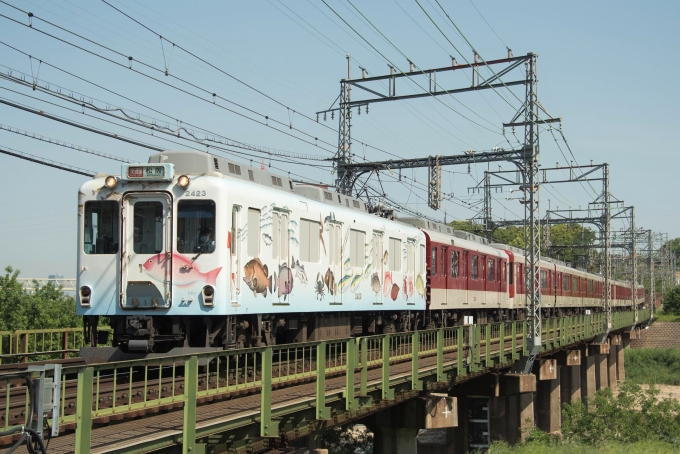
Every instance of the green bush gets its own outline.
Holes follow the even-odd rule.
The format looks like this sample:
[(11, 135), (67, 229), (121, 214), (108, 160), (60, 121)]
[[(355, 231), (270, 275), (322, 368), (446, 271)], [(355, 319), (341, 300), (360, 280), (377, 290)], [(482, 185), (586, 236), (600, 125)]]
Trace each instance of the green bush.
[(664, 314), (680, 315), (680, 286), (676, 286), (671, 289), (667, 291), (665, 295), (663, 295), (663, 310)]
[(680, 403), (674, 399), (658, 399), (659, 391), (652, 386), (644, 390), (638, 383), (625, 382), (620, 386), (618, 395), (614, 396), (610, 389), (603, 389), (597, 392), (594, 398), (585, 405), (581, 402), (563, 404), (561, 435), (547, 434), (534, 427), (528, 433), (526, 442), (513, 447), (503, 443), (494, 443), (491, 448), (492, 453), (550, 454), (593, 453), (671, 453), (680, 452)]
[(5, 276), (0, 276), (0, 330), (16, 331), (16, 330), (78, 327), (82, 325), (81, 318), (75, 315), (75, 300), (65, 294), (57, 287), (50, 283), (39, 288), (35, 285), (36, 290), (32, 292), (25, 291), (17, 278), (20, 272), (8, 266), (5, 270)]
[(680, 453), (680, 449), (673, 445), (667, 443), (657, 442), (640, 442), (631, 444), (609, 443), (599, 446), (587, 446), (571, 444), (548, 445), (535, 442), (530, 442), (512, 447), (503, 442), (497, 442), (492, 444), (490, 451), (491, 454), (618, 454), (622, 453), (631, 454), (653, 454)]
[(637, 383), (652, 384), (680, 385), (680, 349), (674, 348), (668, 349), (624, 349), (625, 359), (626, 379)]

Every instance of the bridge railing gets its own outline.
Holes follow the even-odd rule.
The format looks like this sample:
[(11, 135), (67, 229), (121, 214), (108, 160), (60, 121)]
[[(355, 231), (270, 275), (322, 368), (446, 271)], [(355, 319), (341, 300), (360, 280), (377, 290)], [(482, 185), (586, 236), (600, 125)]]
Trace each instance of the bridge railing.
[[(276, 436), (278, 430), (275, 415), (271, 409), (272, 390), (281, 386), (307, 381), (316, 383), (315, 405), (318, 419), (328, 419), (330, 411), (326, 404), (325, 380), (329, 377), (345, 374), (344, 398), (347, 410), (357, 409), (361, 404), (359, 397), (378, 390), (384, 400), (394, 396), (392, 367), (410, 361), (412, 389), (423, 389), (423, 379), (436, 382), (448, 382), (447, 374), (455, 370), (458, 377), (493, 366), (507, 366), (527, 352), (526, 341), (527, 321), (517, 321), (454, 327), (289, 345), (272, 346), (100, 364), (84, 367), (62, 367), (60, 425), (76, 428), (77, 446), (89, 446), (92, 420), (104, 422), (123, 414), (183, 407), (185, 420), (183, 440), (193, 440), (195, 433), (195, 405), (207, 399), (222, 398), (245, 393), (259, 393), (261, 402), (260, 431), (262, 436)], [(547, 350), (561, 347), (592, 338), (603, 331), (603, 314), (590, 314), (545, 320), (543, 346)], [(613, 330), (635, 326), (634, 314), (630, 312), (614, 312)], [(15, 402), (27, 391), (5, 384), (6, 402)], [(9, 413), (23, 414), (7, 404), (4, 418), (5, 428), (26, 422), (17, 419), (10, 422)], [(370, 369), (381, 369), (379, 384), (367, 382)], [(638, 321), (649, 319), (649, 310), (640, 310)], [(355, 384), (356, 372), (361, 379)]]
[[(80, 328), (36, 329), (30, 330), (0, 331), (0, 362), (27, 362), (33, 360), (41, 360), (61, 358), (77, 357), (79, 351), (85, 344), (84, 329)], [(100, 327), (98, 331), (110, 331), (110, 327)]]

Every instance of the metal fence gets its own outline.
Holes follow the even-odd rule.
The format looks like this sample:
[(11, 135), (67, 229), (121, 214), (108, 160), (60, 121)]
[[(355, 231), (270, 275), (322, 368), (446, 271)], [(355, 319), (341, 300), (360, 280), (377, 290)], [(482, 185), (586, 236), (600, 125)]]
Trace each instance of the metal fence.
[[(65, 367), (61, 368), (60, 416), (59, 425), (76, 429), (76, 452), (90, 446), (92, 421), (156, 407), (163, 409), (183, 408), (185, 421), (183, 439), (187, 444), (195, 441), (196, 404), (212, 396), (227, 397), (244, 393), (259, 393), (261, 402), (260, 433), (263, 437), (277, 436), (277, 422), (272, 417), (272, 391), (280, 386), (308, 381), (316, 383), (315, 409), (317, 419), (329, 419), (331, 410), (326, 406), (326, 378), (345, 374), (344, 396), (346, 410), (357, 410), (363, 403), (359, 397), (379, 389), (382, 400), (394, 398), (390, 368), (399, 363), (410, 362), (410, 380), (412, 389), (422, 389), (424, 380), (447, 383), (451, 374), (461, 376), (495, 366), (508, 366), (527, 353), (525, 334), (527, 321), (516, 321), (435, 329), (405, 333), (395, 333), (337, 340), (255, 348), (99, 364), (86, 367)], [(543, 326), (543, 350), (552, 350), (592, 338), (605, 331), (602, 313), (545, 320)], [(25, 388), (0, 375), (0, 391), (4, 392), (5, 404), (3, 419), (5, 429), (25, 424), (29, 399)], [(46, 339), (54, 333), (47, 330), (41, 334), (23, 331), (14, 332), (14, 339), (27, 339), (28, 350), (15, 341), (24, 353), (53, 347)], [(62, 353), (83, 342), (77, 335), (64, 339), (79, 330), (56, 331)], [(637, 324), (634, 312), (615, 312), (613, 316), (613, 331)], [(380, 384), (368, 386), (369, 369), (380, 369)], [(650, 315), (648, 310), (640, 310), (639, 321), (647, 320)], [(0, 340), (11, 338), (8, 333), (0, 333)], [(4, 353), (13, 347), (3, 342)]]

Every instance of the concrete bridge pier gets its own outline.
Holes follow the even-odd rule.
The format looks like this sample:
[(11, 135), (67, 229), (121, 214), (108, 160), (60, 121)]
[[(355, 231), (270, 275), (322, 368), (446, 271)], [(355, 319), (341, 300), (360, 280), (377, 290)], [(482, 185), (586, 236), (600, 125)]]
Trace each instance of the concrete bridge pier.
[(594, 398), (596, 389), (596, 356), (589, 354), (589, 349), (586, 345), (581, 351), (582, 355), (580, 371), (581, 375), (581, 398), (584, 403), (586, 403), (588, 399)]
[(432, 449), (424, 451), (418, 447), (418, 435), (422, 428), (434, 433), (425, 441), (434, 439), (434, 449), (438, 444), (437, 439), (443, 437), (445, 446), (451, 446), (450, 440), (455, 437), (449, 431), (458, 426), (458, 398), (440, 394), (434, 394), (413, 399), (390, 409), (376, 413), (362, 421), (374, 433), (374, 441), (373, 450), (374, 454), (415, 454), (425, 452), (442, 454), (454, 451)]
[(567, 350), (555, 356), (559, 367), (560, 383), (560, 397), (561, 403), (569, 402), (573, 403), (581, 400), (581, 350)]
[(536, 426), (540, 429), (549, 433), (554, 432), (559, 430), (561, 425), (561, 377), (560, 370), (562, 366), (558, 365), (556, 359), (541, 360), (538, 364), (538, 379), (536, 401)]
[(609, 343), (595, 343), (589, 345), (589, 353), (595, 357), (596, 385), (596, 390), (600, 390), (609, 387), (608, 357), (610, 351), (610, 347)]
[(490, 434), (492, 440), (504, 440), (513, 445), (524, 438), (527, 428), (534, 425), (534, 393), (537, 389), (535, 374), (507, 374), (500, 377), (499, 395), (493, 398), (489, 408), (495, 412), (490, 417)]

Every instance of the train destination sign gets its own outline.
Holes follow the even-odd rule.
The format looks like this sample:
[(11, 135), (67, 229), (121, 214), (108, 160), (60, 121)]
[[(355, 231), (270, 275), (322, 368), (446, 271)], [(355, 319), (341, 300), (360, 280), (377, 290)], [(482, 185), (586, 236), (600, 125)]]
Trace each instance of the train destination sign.
[(174, 164), (131, 164), (129, 165), (123, 165), (121, 175), (122, 173), (123, 178), (130, 180), (164, 180), (171, 181), (174, 175)]

